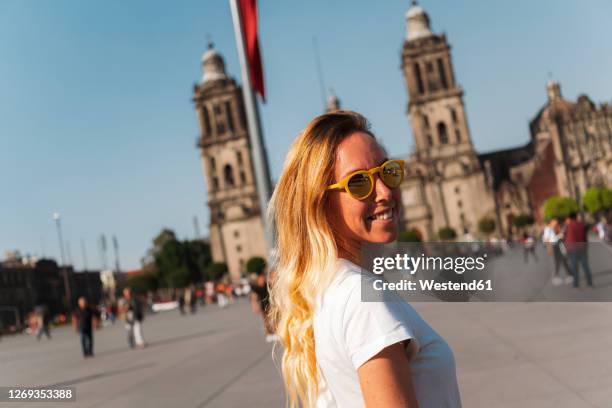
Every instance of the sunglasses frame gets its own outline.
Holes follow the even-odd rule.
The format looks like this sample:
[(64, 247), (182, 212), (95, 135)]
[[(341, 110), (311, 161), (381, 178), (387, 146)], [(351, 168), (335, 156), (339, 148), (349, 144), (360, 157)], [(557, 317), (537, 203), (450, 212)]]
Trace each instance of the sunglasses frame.
[[(366, 199), (372, 194), (375, 185), (374, 174), (379, 173), (383, 170), (384, 167), (390, 163), (399, 163), (402, 172), (401, 175), (400, 185), (403, 180), (405, 175), (404, 171), (405, 165), (405, 160), (394, 159), (392, 160), (388, 160), (381, 164), (381, 165), (368, 170), (357, 170), (351, 173), (338, 182), (327, 187), (327, 190), (332, 190), (343, 189), (353, 198), (361, 201)], [(367, 194), (362, 197), (357, 197), (349, 190), (348, 185), (349, 180), (354, 176), (358, 174), (363, 174), (367, 174), (370, 179), (370, 188)], [(398, 188), (396, 187), (391, 187), (385, 184), (388, 188)], [(384, 183), (384, 181), (381, 177), (381, 181)]]

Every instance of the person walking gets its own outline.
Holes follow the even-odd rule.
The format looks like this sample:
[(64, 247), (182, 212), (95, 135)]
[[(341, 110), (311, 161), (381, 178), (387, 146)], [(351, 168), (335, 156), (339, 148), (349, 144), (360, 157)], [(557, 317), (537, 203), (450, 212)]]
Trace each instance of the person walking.
[(269, 314), (269, 295), (268, 286), (265, 274), (261, 273), (255, 280), (251, 286), (251, 301), (252, 309), (255, 314), (260, 315), (263, 321), (263, 324), (266, 342), (273, 342), (278, 340), (278, 336), (274, 332), (273, 326)]
[(99, 317), (97, 311), (90, 307), (86, 298), (82, 296), (78, 298), (78, 308), (73, 312), (72, 321), (72, 325), (75, 331), (80, 334), (82, 350), (84, 358), (93, 357), (93, 347), (94, 343), (93, 334), (94, 330), (97, 326)]
[(217, 305), (218, 303), (219, 308), (225, 308), (228, 304), (228, 299), (226, 295), (226, 286), (223, 282), (219, 282), (216, 287)]
[(453, 352), (444, 339), (430, 327), (411, 305), (397, 295), (385, 296), (381, 301), (365, 302), (361, 300), (362, 278), (367, 286), (378, 278), (362, 263), (361, 250), (364, 243), (390, 243), (397, 240), (401, 205), (400, 186), (404, 176), (404, 161), (390, 159), (371, 131), (367, 120), (360, 114), (349, 111), (336, 111), (315, 117), (292, 144), (270, 203), (270, 217), (278, 232), (274, 275), (270, 280), (271, 312), (283, 347), (282, 372), (289, 405), (307, 407), (386, 407), (459, 408), (461, 404)]
[(536, 262), (538, 262), (538, 260), (537, 256), (535, 252), (535, 239), (529, 234), (525, 232), (524, 232), (522, 237), (522, 241), (524, 258), (524, 262), (528, 264), (529, 255), (531, 254)]
[(38, 327), (36, 337), (37, 341), (41, 339), (43, 334), (49, 339), (51, 339), (50, 330), (50, 325), (51, 317), (50, 310), (46, 304), (40, 308), (38, 315)]
[(566, 220), (565, 237), (565, 241), (564, 241), (570, 261), (571, 269), (573, 277), (573, 288), (579, 288), (579, 275), (578, 264), (580, 264), (585, 273), (588, 286), (592, 288), (593, 286), (593, 282), (591, 272), (588, 261), (587, 242), (587, 238), (586, 234), (587, 228), (583, 222), (577, 219), (577, 214), (572, 212)]
[(185, 314), (185, 301), (184, 292), (179, 289), (177, 289), (178, 296), (178, 300), (179, 310), (180, 314), (183, 315)]
[(124, 318), (128, 341), (129, 348), (143, 348), (147, 346), (142, 332), (142, 322), (144, 317), (141, 304), (135, 296), (134, 296), (130, 287), (123, 288), (123, 296), (121, 308)]
[[(553, 257), (554, 265), (554, 271), (552, 279), (552, 284), (558, 286), (564, 283), (571, 283), (573, 280), (566, 258), (564, 254), (565, 248), (562, 240), (563, 236), (558, 218), (552, 218), (546, 226), (543, 233), (542, 239), (546, 246), (548, 255)], [(560, 270), (562, 266), (565, 271), (565, 277), (561, 278)]]

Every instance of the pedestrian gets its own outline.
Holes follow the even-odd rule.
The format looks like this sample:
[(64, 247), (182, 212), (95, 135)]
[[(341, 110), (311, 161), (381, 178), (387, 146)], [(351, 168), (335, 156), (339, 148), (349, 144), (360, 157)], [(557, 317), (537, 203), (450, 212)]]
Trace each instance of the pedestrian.
[(275, 333), (269, 313), (269, 297), (268, 286), (265, 274), (261, 272), (251, 286), (251, 303), (253, 312), (262, 318), (266, 342), (273, 342), (279, 339)]
[(228, 304), (228, 300), (226, 294), (226, 286), (223, 282), (219, 282), (217, 285), (216, 289), (217, 293), (217, 302), (219, 307), (221, 308), (225, 308)]
[(189, 310), (191, 314), (195, 314), (197, 309), (197, 302), (196, 291), (194, 285), (192, 284), (186, 290), (186, 296), (188, 296), (189, 300)]
[(367, 120), (355, 112), (337, 111), (316, 117), (292, 144), (270, 203), (270, 213), (277, 230), (277, 245), (274, 269), (276, 274), (270, 281), (271, 311), (283, 346), (282, 371), (289, 405), (309, 407), (435, 407), (456, 408), (461, 406), (454, 358), (451, 348), (405, 300), (390, 293), (377, 302), (361, 302), (362, 278), (368, 286), (378, 278), (362, 264), (361, 248), (364, 243), (391, 243), (397, 239), (401, 204), (400, 185), (404, 176), (404, 161), (390, 160), (370, 130)]
[(606, 231), (606, 220), (603, 216), (595, 226), (595, 229), (597, 233), (599, 240), (604, 241), (605, 241)]
[(604, 228), (604, 242), (609, 243), (607, 244), (612, 244), (612, 212), (610, 212), (607, 217), (606, 220)]
[(94, 344), (93, 333), (97, 325), (99, 317), (98, 312), (88, 305), (88, 300), (82, 296), (78, 298), (78, 308), (73, 312), (72, 321), (72, 325), (75, 331), (80, 334), (82, 350), (84, 358), (93, 357), (94, 354), (93, 349)]
[(183, 292), (179, 289), (177, 289), (178, 297), (178, 302), (180, 314), (183, 315), (185, 314), (185, 297)]
[(535, 252), (535, 240), (531, 235), (524, 232), (523, 234), (522, 241), (524, 258), (524, 262), (528, 264), (528, 259), (530, 254), (531, 254), (536, 262), (538, 262), (538, 260), (537, 256)]
[[(554, 265), (554, 271), (552, 279), (552, 284), (558, 286), (564, 283), (571, 283), (573, 280), (565, 255), (566, 250), (562, 240), (563, 236), (558, 218), (552, 218), (545, 227), (543, 234), (542, 239), (546, 246), (548, 255), (553, 257)], [(562, 278), (559, 271), (562, 266), (565, 271), (565, 277)]]
[(206, 305), (214, 303), (215, 291), (215, 285), (213, 281), (207, 281), (205, 284), (205, 301)]
[(565, 235), (565, 241), (564, 241), (570, 261), (570, 264), (573, 277), (573, 288), (579, 288), (579, 273), (578, 264), (580, 264), (585, 273), (588, 286), (592, 288), (593, 286), (593, 282), (591, 272), (588, 261), (586, 226), (582, 221), (577, 219), (577, 214), (572, 211), (566, 221)]
[(40, 309), (38, 315), (38, 325), (36, 337), (37, 340), (40, 340), (43, 334), (49, 339), (51, 339), (50, 331), (50, 327), (51, 315), (48, 307), (45, 303)]
[(134, 296), (130, 287), (123, 288), (123, 296), (121, 308), (124, 318), (128, 341), (128, 345), (132, 348), (136, 347), (141, 348), (147, 347), (142, 331), (143, 312), (142, 307), (138, 299)]

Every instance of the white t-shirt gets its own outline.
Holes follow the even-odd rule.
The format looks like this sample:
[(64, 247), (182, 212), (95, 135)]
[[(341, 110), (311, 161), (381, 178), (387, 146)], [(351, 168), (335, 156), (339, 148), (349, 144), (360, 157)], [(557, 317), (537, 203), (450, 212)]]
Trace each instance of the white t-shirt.
[[(452, 351), (448, 345), (418, 314), (408, 303), (396, 296), (393, 301), (377, 302), (361, 302), (361, 268), (350, 261), (339, 258), (338, 263), (338, 272), (335, 279), (322, 295), (315, 309), (314, 322), (315, 352), (320, 373), (317, 407), (357, 408), (365, 406), (357, 373), (358, 368), (385, 348), (398, 342), (410, 339), (408, 352), (413, 382), (420, 408), (457, 408), (461, 406), (454, 359)], [(376, 279), (375, 275), (365, 272), (364, 279)]]

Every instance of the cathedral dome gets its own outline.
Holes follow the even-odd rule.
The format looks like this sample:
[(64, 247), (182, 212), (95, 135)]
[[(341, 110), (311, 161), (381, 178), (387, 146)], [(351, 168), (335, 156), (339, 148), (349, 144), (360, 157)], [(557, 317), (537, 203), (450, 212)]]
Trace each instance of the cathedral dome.
[(211, 41), (208, 46), (209, 49), (203, 54), (202, 59), (202, 70), (203, 72), (202, 83), (205, 83), (221, 79), (227, 78), (225, 70), (225, 64), (223, 58), (217, 51), (214, 47), (213, 43)]
[(340, 110), (341, 104), (340, 100), (339, 99), (336, 94), (332, 90), (330, 94), (327, 99), (327, 103), (326, 112), (333, 112), (339, 110)]
[(407, 32), (407, 40), (409, 41), (434, 35), (430, 27), (430, 21), (428, 16), (424, 9), (417, 4), (416, 0), (413, 0), (412, 4), (406, 14)]

